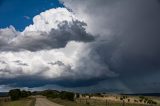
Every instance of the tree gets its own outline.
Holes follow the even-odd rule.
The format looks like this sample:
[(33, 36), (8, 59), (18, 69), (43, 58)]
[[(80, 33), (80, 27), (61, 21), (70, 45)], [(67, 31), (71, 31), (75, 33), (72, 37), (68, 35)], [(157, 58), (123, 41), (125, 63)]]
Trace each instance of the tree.
[(21, 96), (22, 98), (27, 97), (31, 95), (31, 92), (29, 91), (22, 90), (21, 92)]
[(78, 93), (76, 93), (76, 98), (80, 98), (80, 94)]
[(139, 102), (142, 102), (144, 100), (140, 99)]
[(21, 93), (20, 89), (14, 89), (9, 91), (9, 95), (11, 98), (11, 100), (16, 100), (20, 99), (21, 95)]
[(47, 90), (43, 92), (42, 95), (47, 97), (48, 98), (58, 98), (59, 96), (59, 92), (50, 90)]
[(130, 102), (130, 99), (128, 99), (128, 102)]
[(121, 98), (120, 96), (120, 100), (123, 100), (122, 96)]
[(72, 101), (74, 101), (74, 93), (70, 92), (62, 91), (60, 94), (60, 98), (62, 99), (66, 99)]

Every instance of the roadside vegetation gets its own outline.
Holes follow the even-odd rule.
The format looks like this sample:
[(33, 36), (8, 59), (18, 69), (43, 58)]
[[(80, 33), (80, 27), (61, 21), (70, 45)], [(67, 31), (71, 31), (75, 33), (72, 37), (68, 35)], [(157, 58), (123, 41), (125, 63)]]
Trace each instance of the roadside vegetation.
[(75, 95), (76, 94), (72, 92), (62, 91), (61, 92), (57, 91), (47, 90), (43, 92), (42, 91), (42, 95), (47, 97), (48, 98), (59, 98), (65, 100), (74, 101)]
[(29, 91), (22, 90), (22, 91), (19, 89), (12, 89), (14, 90), (10, 90), (8, 93), (7, 97), (1, 97), (0, 102), (0, 106), (34, 106), (35, 104), (35, 100), (36, 102), (35, 98), (31, 97), (29, 96), (31, 96), (31, 92)]
[(148, 106), (153, 105), (151, 106), (157, 105), (157, 102), (152, 99), (152, 98), (141, 96), (137, 96), (119, 95), (107, 95), (102, 93), (88, 94), (81, 94), (63, 91), (62, 92), (49, 90), (47, 90), (42, 93), (42, 94), (48, 98), (50, 100), (56, 103), (61, 104), (65, 106), (97, 106)]
[(98, 93), (86, 94), (82, 94), (65, 91), (50, 90), (38, 91), (32, 92), (18, 89), (14, 89), (9, 91), (7, 96), (5, 97), (0, 97), (0, 106), (35, 106), (36, 98), (39, 97), (47, 97), (50, 101), (66, 106), (160, 106), (160, 98), (158, 97), (141, 96), (123, 95), (114, 94)]
[(34, 98), (23, 98), (25, 99), (21, 99), (12, 101), (4, 102), (0, 102), (0, 106), (34, 106), (35, 103), (33, 102), (35, 101)]
[(56, 103), (61, 104), (65, 106), (90, 106), (88, 105), (93, 106), (154, 106), (158, 105), (156, 101), (153, 99), (149, 97), (139, 96), (120, 95), (107, 95), (102, 93), (88, 94), (76, 94), (74, 97), (74, 101), (72, 100), (73, 101), (68, 101), (68, 99), (64, 99), (57, 96), (53, 96), (54, 97), (50, 96), (53, 94), (54, 95), (56, 94), (54, 92), (50, 93), (48, 91), (48, 94), (50, 94), (49, 100), (50, 100)]
[(91, 99), (87, 99), (81, 100), (83, 99), (74, 101), (63, 100), (59, 98), (51, 99), (50, 97), (49, 100), (62, 105), (67, 106), (153, 106), (155, 105), (141, 104), (137, 104), (127, 103), (123, 104), (123, 102), (117, 102), (109, 101), (107, 102), (103, 100), (97, 100)]
[(31, 92), (29, 91), (22, 90), (22, 91), (19, 89), (12, 89), (14, 90), (10, 90), (9, 93), (8, 93), (12, 101), (22, 99), (20, 98), (25, 98), (31, 96)]

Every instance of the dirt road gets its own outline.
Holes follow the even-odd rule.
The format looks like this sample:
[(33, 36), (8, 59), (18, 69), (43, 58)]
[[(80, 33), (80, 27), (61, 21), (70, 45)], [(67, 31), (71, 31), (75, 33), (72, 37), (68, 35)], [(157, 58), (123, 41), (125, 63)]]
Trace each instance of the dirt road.
[(50, 101), (47, 99), (43, 97), (39, 98), (36, 98), (36, 101), (35, 106), (63, 106)]

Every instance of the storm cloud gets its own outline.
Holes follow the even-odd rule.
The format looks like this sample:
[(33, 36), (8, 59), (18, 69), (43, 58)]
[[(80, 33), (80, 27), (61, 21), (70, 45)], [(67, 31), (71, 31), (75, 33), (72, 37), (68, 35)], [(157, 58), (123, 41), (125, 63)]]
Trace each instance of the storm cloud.
[[(159, 13), (160, 9), (160, 5), (158, 0), (114, 0), (98, 0), (100, 1), (95, 0), (91, 1), (77, 0), (70, 0), (64, 1), (62, 0), (65, 6), (72, 9), (77, 15), (87, 22), (87, 30), (92, 33), (101, 35), (98, 40), (97, 38), (96, 44), (90, 45), (92, 49), (91, 56), (94, 51), (94, 56), (98, 55), (101, 61), (99, 61), (109, 67), (109, 69), (118, 74), (119, 81), (121, 81), (126, 87), (130, 89), (134, 92), (159, 92), (153, 86), (153, 82), (158, 83), (160, 82), (157, 79), (157, 74), (160, 75), (159, 70), (160, 72), (160, 55), (159, 57), (160, 49), (159, 44), (160, 38), (160, 29), (159, 31), (160, 23), (160, 15)], [(144, 84), (148, 87), (144, 89), (140, 85), (146, 83)]]
[[(158, 0), (91, 0), (60, 0), (68, 10), (64, 8), (50, 10), (42, 13), (34, 17), (33, 21), (34, 25), (27, 26), (23, 32), (18, 32), (12, 27), (0, 30), (0, 51), (0, 63), (1, 67), (0, 68), (1, 84), (6, 84), (15, 86), (26, 87), (38, 87), (50, 85), (58, 85), (67, 89), (73, 89), (71, 90), (79, 89), (80, 92), (84, 89), (90, 91), (90, 88), (94, 88), (94, 91), (137, 92), (159, 92), (160, 84), (159, 80), (160, 70), (160, 29), (160, 4)], [(26, 81), (28, 79), (33, 79), (31, 83)], [(20, 83), (23, 79), (25, 83)], [(143, 84), (146, 88), (142, 87)]]

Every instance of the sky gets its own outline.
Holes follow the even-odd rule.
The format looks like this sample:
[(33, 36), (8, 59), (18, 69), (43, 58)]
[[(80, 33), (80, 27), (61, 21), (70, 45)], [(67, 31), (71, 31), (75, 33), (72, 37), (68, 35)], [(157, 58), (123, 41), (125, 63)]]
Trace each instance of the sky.
[[(1, 13), (0, 22), (0, 27), (3, 28), (7, 27), (11, 25), (13, 25), (17, 30), (22, 31), (23, 31), (25, 27), (31, 24), (32, 24), (32, 19), (35, 15), (39, 14), (44, 11), (48, 9), (59, 7), (62, 7), (63, 5), (64, 4), (60, 4), (58, 0), (0, 0), (0, 15)], [(12, 20), (11, 18), (12, 16)]]
[(0, 91), (7, 91), (11, 89), (16, 88), (35, 90), (53, 89), (60, 90), (66, 90), (78, 92), (102, 92), (125, 93), (160, 93), (160, 42), (159, 44), (160, 38), (160, 0), (58, 0), (22, 0), (1, 0), (0, 3)]

